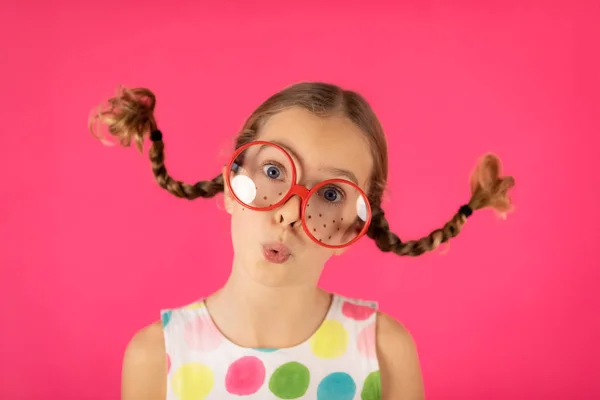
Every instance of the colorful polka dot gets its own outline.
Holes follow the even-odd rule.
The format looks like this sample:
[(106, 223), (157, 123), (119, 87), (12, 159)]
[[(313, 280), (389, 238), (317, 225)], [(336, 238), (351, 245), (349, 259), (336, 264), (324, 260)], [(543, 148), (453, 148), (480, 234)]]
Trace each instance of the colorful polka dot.
[(174, 374), (171, 383), (173, 390), (179, 400), (203, 400), (211, 393), (214, 383), (214, 376), (212, 370), (206, 366), (202, 364), (194, 362), (190, 362), (179, 367)]
[(345, 301), (342, 307), (342, 313), (347, 317), (358, 321), (365, 320), (371, 316), (375, 312), (375, 308), (364, 305), (360, 305), (352, 303)]
[(326, 320), (317, 331), (310, 340), (310, 346), (313, 353), (318, 357), (326, 359), (337, 358), (344, 354), (348, 346), (348, 333), (341, 322), (336, 320)]
[(239, 359), (230, 365), (227, 371), (225, 379), (225, 383), (228, 393), (240, 396), (251, 395), (258, 391), (265, 381), (265, 368), (263, 362), (257, 358), (252, 356), (247, 356)]
[(369, 374), (365, 380), (361, 394), (361, 400), (381, 400), (381, 386), (380, 371), (376, 371)]
[[(298, 349), (309, 353), (299, 353), (304, 359), (294, 357), (292, 352), (282, 361), (279, 354), (287, 349), (260, 347), (240, 351), (229, 345), (222, 346), (228, 342), (205, 310), (204, 300), (195, 301), (183, 307), (184, 310), (197, 310), (173, 315), (178, 311), (165, 309), (161, 313), (161, 322), (166, 334), (174, 335), (173, 329), (180, 330), (182, 348), (170, 346), (165, 362), (171, 391), (177, 400), (207, 400), (220, 393), (234, 397), (271, 396), (275, 399), (288, 399), (292, 400), (310, 397), (316, 400), (379, 400), (381, 396), (381, 383), (379, 370), (365, 377), (358, 369), (367, 368), (376, 356), (376, 324), (373, 319), (378, 308), (365, 302), (357, 302), (347, 299), (335, 303), (337, 317), (325, 320), (304, 346)], [(229, 361), (221, 363), (204, 365), (199, 363), (211, 356), (199, 352), (219, 351), (236, 351), (226, 356)], [(322, 364), (325, 359), (329, 369), (315, 374), (313, 364)], [(182, 359), (171, 359), (178, 354), (171, 353), (175, 349), (186, 353)], [(344, 359), (345, 354), (351, 354), (354, 358), (359, 355), (358, 359)]]
[(365, 327), (357, 336), (357, 346), (359, 353), (368, 358), (375, 358), (376, 356), (375, 338), (376, 330), (376, 324), (375, 322)]
[(189, 321), (186, 325), (184, 335), (186, 343), (190, 349), (201, 351), (212, 351), (219, 347), (223, 341), (223, 336), (210, 320), (205, 317), (198, 317)]
[(162, 312), (161, 317), (161, 321), (163, 328), (165, 328), (171, 320), (172, 312), (173, 311), (170, 310)]
[(282, 365), (275, 370), (269, 381), (269, 390), (280, 399), (296, 399), (304, 396), (308, 388), (310, 381), (310, 373), (307, 367), (300, 363), (296, 362), (289, 362)]
[(321, 381), (317, 389), (317, 400), (351, 400), (354, 398), (356, 391), (356, 384), (353, 379), (349, 374), (341, 372), (336, 372), (328, 375)]

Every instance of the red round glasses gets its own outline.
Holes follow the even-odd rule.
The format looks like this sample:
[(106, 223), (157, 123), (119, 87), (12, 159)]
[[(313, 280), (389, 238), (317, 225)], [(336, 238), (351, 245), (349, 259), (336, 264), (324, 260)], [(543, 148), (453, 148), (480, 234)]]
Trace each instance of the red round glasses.
[(297, 183), (297, 173), (296, 166), (292, 158), (284, 148), (274, 143), (263, 141), (255, 141), (244, 145), (236, 150), (227, 166), (226, 185), (233, 197), (241, 206), (256, 211), (268, 211), (279, 207), (287, 202), (294, 195), (301, 197), (300, 217), (304, 231), (315, 243), (328, 248), (339, 248), (349, 246), (365, 235), (371, 221), (371, 208), (365, 192), (353, 182), (345, 179), (329, 179), (318, 183), (310, 189)]

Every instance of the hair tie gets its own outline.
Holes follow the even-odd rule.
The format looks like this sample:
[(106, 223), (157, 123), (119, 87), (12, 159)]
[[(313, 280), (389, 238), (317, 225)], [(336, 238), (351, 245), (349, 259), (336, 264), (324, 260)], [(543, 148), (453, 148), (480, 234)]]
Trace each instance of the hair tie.
[(152, 142), (157, 142), (162, 140), (162, 133), (160, 130), (156, 129), (157, 130), (153, 130), (150, 135), (150, 138)]
[(466, 205), (461, 206), (459, 210), (459, 213), (463, 215), (467, 218), (471, 216), (473, 212), (472, 208), (468, 205), (464, 204)]

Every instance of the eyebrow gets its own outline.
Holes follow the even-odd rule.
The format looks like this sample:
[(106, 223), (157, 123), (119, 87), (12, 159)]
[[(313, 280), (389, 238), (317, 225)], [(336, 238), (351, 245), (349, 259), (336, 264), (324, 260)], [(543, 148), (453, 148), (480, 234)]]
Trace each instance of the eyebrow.
[[(325, 167), (322, 169), (333, 175), (343, 177), (352, 182), (356, 185), (359, 186), (358, 180), (355, 174), (348, 170), (340, 168), (332, 167)], [(297, 159), (300, 163), (304, 164), (304, 162), (300, 156), (293, 149), (286, 145), (280, 142), (275, 140), (271, 140), (270, 142), (280, 146), (290, 153), (293, 157)]]

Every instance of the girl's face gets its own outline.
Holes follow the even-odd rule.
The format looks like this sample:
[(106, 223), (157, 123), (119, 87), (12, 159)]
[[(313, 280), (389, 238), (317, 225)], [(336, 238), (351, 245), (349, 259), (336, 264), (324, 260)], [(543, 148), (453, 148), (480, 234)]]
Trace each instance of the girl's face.
[[(226, 187), (225, 194), (225, 205), (232, 218), (232, 240), (235, 254), (234, 267), (256, 281), (268, 286), (285, 286), (303, 284), (316, 284), (327, 260), (333, 255), (341, 254), (345, 249), (332, 249), (321, 246), (309, 238), (301, 225), (301, 197), (293, 196), (281, 206), (269, 211), (253, 211), (237, 203)], [(369, 145), (361, 130), (345, 117), (320, 118), (301, 108), (291, 108), (272, 116), (263, 127), (257, 140), (272, 142), (284, 148), (291, 157), (296, 167), (297, 183), (309, 189), (323, 180), (338, 178), (354, 181), (366, 193), (373, 164)]]

